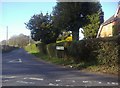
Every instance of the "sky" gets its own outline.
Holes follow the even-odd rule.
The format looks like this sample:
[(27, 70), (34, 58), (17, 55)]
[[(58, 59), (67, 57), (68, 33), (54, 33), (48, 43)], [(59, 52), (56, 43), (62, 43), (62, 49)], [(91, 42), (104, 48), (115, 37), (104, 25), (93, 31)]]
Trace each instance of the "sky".
[[(12, 37), (14, 35), (18, 35), (22, 33), (26, 35), (30, 35), (30, 31), (27, 29), (26, 28), (24, 23), (28, 22), (32, 15), (33, 16), (35, 14), (40, 14), (42, 11), (44, 15), (46, 12), (51, 13), (53, 9), (53, 8), (56, 4), (56, 2), (3, 2), (1, 3), (0, 4), (0, 19), (3, 19), (1, 20), (0, 21), (0, 41), (5, 40), (6, 38), (6, 28), (8, 25), (8, 38)], [(104, 19), (106, 20), (112, 16), (113, 15), (114, 15), (117, 8), (118, 3), (116, 2), (101, 2), (102, 8), (104, 12)]]

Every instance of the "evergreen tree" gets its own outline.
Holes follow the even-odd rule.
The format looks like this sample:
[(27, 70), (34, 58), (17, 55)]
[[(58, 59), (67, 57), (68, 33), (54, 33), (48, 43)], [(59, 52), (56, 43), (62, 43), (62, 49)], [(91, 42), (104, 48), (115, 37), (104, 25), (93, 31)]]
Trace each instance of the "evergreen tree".
[(35, 15), (32, 16), (28, 23), (25, 23), (27, 28), (30, 30), (31, 30), (31, 35), (32, 39), (34, 39), (36, 41), (40, 41), (46, 44), (52, 43), (57, 41), (56, 40), (59, 34), (59, 30), (58, 32), (57, 29), (53, 26), (52, 17), (52, 16), (47, 13), (45, 13), (47, 14), (43, 16), (42, 12), (41, 14)]
[(95, 13), (91, 15), (86, 16), (88, 17), (87, 18), (89, 21), (89, 23), (83, 27), (84, 31), (83, 32), (85, 38), (96, 38), (98, 30), (99, 30), (100, 23), (99, 14)]
[[(92, 14), (98, 13), (99, 9), (101, 9), (101, 4), (98, 2), (58, 2), (56, 6), (53, 11), (54, 19), (54, 24), (59, 30), (63, 29), (61, 30), (68, 30), (72, 31), (73, 35), (72, 33), (73, 37), (73, 40), (78, 40), (79, 38), (79, 28), (81, 28), (87, 25), (88, 24), (89, 26), (90, 22), (89, 23), (90, 19), (88, 19), (88, 15), (91, 16), (92, 16)], [(90, 28), (89, 30), (91, 30)]]

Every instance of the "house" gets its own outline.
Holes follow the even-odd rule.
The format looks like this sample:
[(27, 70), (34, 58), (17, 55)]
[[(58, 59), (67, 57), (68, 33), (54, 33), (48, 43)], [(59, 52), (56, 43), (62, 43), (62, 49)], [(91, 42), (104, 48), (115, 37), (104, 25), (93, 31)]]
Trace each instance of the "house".
[[(113, 36), (113, 26), (116, 25), (120, 25), (120, 1), (118, 4), (118, 7), (115, 14), (103, 23), (101, 25), (98, 32), (97, 37), (97, 38), (102, 37), (108, 37)], [(120, 33), (120, 26), (118, 26), (116, 30), (117, 30), (118, 33)]]

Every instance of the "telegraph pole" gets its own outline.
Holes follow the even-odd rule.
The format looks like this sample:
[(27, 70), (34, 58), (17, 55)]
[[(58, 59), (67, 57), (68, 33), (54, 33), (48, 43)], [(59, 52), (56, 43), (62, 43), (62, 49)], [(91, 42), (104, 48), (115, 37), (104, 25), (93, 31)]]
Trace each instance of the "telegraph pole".
[(8, 25), (6, 28), (6, 45), (8, 45)]
[(29, 37), (29, 46), (30, 44), (30, 35)]

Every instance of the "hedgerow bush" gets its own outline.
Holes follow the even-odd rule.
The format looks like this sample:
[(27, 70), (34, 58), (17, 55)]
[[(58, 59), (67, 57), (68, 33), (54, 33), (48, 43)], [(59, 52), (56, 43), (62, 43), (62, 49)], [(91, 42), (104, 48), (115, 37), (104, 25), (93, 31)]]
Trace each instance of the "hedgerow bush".
[(119, 54), (120, 46), (119, 41), (120, 43), (119, 39), (120, 37), (113, 37), (111, 38), (106, 39), (108, 40), (103, 40), (100, 44), (101, 47), (100, 48), (98, 52), (99, 52), (99, 55), (97, 57), (99, 64), (110, 66), (118, 66), (119, 59), (120, 57), (119, 56), (120, 52)]
[(47, 53), (50, 58), (52, 57), (56, 57), (57, 56), (56, 53), (57, 53), (56, 48), (56, 44), (54, 43), (50, 44), (48, 44), (46, 48), (47, 48)]
[(68, 55), (69, 57), (69, 54), (72, 58), (73, 56), (74, 61), (78, 63), (81, 61), (85, 61), (85, 62), (89, 61), (94, 60), (93, 56), (94, 57), (96, 53), (95, 52), (97, 46), (95, 46), (95, 42), (88, 40), (80, 40), (82, 41), (77, 41), (71, 42), (71, 45), (67, 47)]
[(41, 53), (45, 55), (47, 55), (51, 58), (52, 57), (56, 57), (56, 52), (57, 54), (56, 47), (56, 43), (46, 44), (42, 43), (38, 43), (35, 45), (39, 48), (40, 52)]
[(39, 53), (39, 50), (37, 46), (36, 48), (36, 44), (31, 44), (33, 43), (29, 44), (23, 48), (28, 52), (34, 54)]
[(114, 64), (114, 65), (118, 63), (118, 56), (119, 52), (118, 54), (118, 48), (117, 43), (111, 42), (103, 42), (105, 43), (101, 42), (101, 47), (98, 51), (99, 53), (97, 57), (98, 60), (100, 64), (112, 66), (110, 65)]
[(47, 49), (46, 44), (42, 43), (37, 43), (36, 46), (36, 48), (37, 46), (40, 51), (40, 53), (45, 54), (47, 54)]
[(67, 46), (67, 51), (68, 56), (71, 56), (77, 64), (78, 63), (83, 61), (86, 62), (95, 62), (96, 64), (107, 65), (107, 66), (110, 65), (108, 66), (114, 65), (114, 66), (118, 64), (119, 56), (120, 50), (119, 52), (120, 46), (120, 37), (112, 37), (110, 38), (104, 38), (92, 39), (88, 39), (80, 41), (75, 41), (70, 43), (72, 44), (69, 46)]
[[(72, 58), (73, 61), (77, 63), (83, 62), (85, 63), (89, 63), (93, 62), (91, 63), (96, 64), (110, 66), (118, 66), (120, 55), (120, 36), (115, 36), (117, 37), (104, 38), (88, 39), (83, 40), (79, 41), (73, 41), (57, 43), (56, 44), (54, 43), (46, 45), (42, 43), (38, 44), (40, 51), (41, 52), (49, 56), (50, 57), (57, 57), (62, 58), (68, 60), (70, 60)], [(64, 46), (64, 50), (56, 50), (56, 46)]]

